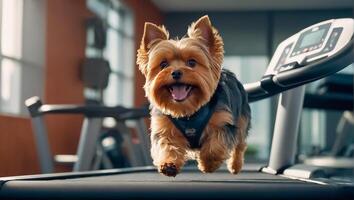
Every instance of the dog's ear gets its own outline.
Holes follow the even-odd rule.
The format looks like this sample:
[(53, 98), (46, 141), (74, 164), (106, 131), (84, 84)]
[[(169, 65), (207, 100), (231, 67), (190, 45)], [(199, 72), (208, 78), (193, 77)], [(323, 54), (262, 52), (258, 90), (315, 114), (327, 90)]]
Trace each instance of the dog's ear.
[(144, 31), (139, 50), (138, 49), (137, 59), (137, 63), (139, 66), (140, 71), (141, 71), (145, 76), (147, 71), (148, 53), (149, 51), (152, 46), (153, 45), (163, 40), (167, 40), (169, 38), (169, 34), (167, 30), (166, 30), (164, 26), (161, 26), (161, 27), (149, 22), (146, 22), (144, 27)]
[(190, 27), (189, 26), (188, 31), (187, 33), (190, 38), (198, 39), (204, 42), (209, 48), (210, 53), (211, 53), (218, 63), (218, 64), (222, 64), (224, 50), (223, 47), (223, 41), (217, 30), (213, 27), (209, 18), (207, 15), (205, 15), (197, 20), (196, 22), (192, 23)]
[(158, 42), (162, 40), (167, 40), (169, 36), (169, 34), (165, 27), (163, 26), (160, 27), (152, 23), (146, 22), (144, 28), (144, 32), (142, 40), (142, 44), (146, 51), (147, 50), (148, 50), (154, 42)]
[(209, 17), (206, 15), (197, 20), (196, 22), (192, 23), (190, 27), (188, 29), (188, 36), (191, 38), (197, 38), (202, 40), (208, 44), (208, 45), (212, 44), (213, 40), (213, 28), (210, 21)]

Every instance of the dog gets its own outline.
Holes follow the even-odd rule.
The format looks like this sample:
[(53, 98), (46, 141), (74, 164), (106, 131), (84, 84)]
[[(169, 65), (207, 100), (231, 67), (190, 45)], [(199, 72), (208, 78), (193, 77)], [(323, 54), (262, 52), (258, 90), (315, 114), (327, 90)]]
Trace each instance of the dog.
[(140, 46), (137, 53), (137, 65), (146, 79), (144, 89), (151, 106), (151, 154), (153, 161), (159, 172), (167, 176), (176, 176), (189, 158), (197, 160), (199, 169), (205, 173), (210, 173), (218, 169), (227, 159), (227, 168), (232, 174), (236, 174), (241, 170), (247, 145), (246, 140), (250, 126), (251, 113), (247, 98), (247, 94), (242, 85), (233, 73), (222, 68), (224, 53), (223, 41), (217, 30), (212, 25), (207, 14), (190, 25), (186, 36), (181, 39), (169, 39), (169, 34), (165, 27), (146, 22), (144, 27), (144, 31)]

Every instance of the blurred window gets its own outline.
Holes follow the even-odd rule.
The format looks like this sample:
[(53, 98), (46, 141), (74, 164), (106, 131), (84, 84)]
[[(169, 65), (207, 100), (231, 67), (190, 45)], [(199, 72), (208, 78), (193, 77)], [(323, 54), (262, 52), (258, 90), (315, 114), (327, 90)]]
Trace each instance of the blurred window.
[[(267, 120), (266, 116), (270, 116), (270, 99), (267, 99), (250, 104), (251, 106), (252, 118), (251, 125), (252, 127), (249, 134), (247, 141), (248, 145), (248, 149), (246, 155), (248, 160), (265, 160), (268, 158), (270, 142), (269, 135), (270, 137), (270, 125), (269, 120)], [(260, 81), (265, 72), (266, 68), (268, 64), (268, 60), (267, 56), (225, 56), (223, 66), (228, 69), (235, 73), (237, 77), (243, 84), (248, 83)]]
[(21, 115), (27, 113), (23, 103), (25, 99), (33, 95), (42, 96), (43, 91), (43, 76), (44, 50), (44, 1), (40, 0), (2, 0), (0, 3), (0, 112), (10, 114)]
[[(134, 82), (134, 56), (135, 52), (134, 51), (133, 16), (128, 8), (118, 1), (87, 0), (87, 7), (94, 12), (96, 16), (102, 19), (107, 28), (106, 48), (101, 52), (93, 47), (87, 46), (86, 53), (86, 57), (102, 57), (109, 61), (112, 72), (109, 78), (109, 82), (107, 87), (103, 92), (103, 100), (104, 104), (110, 106), (121, 105), (129, 107), (133, 106)], [(85, 92), (86, 97), (94, 96), (94, 92), (87, 88)], [(87, 32), (88, 40), (92, 40), (92, 33)]]

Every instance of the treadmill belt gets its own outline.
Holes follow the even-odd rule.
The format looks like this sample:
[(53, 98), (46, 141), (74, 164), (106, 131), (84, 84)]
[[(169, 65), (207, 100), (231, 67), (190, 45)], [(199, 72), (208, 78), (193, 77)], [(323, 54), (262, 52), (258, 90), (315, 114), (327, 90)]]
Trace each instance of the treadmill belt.
[(11, 180), (3, 183), (0, 193), (0, 198), (4, 197), (8, 199), (98, 199), (323, 199), (353, 199), (353, 188), (349, 188), (311, 183), (263, 173), (256, 171), (243, 171), (237, 175), (231, 175), (227, 170), (220, 170), (211, 174), (204, 174), (196, 170), (185, 170), (174, 178), (163, 176), (152, 170), (139, 171), (132, 173), (127, 172), (121, 173), (105, 173), (86, 176), (84, 175), (71, 177), (65, 176), (57, 178), (36, 178), (25, 180)]

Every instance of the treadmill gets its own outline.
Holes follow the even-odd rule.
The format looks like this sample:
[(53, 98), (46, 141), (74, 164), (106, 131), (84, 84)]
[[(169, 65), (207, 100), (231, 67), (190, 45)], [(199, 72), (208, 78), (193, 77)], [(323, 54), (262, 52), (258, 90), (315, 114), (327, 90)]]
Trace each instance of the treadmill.
[(224, 167), (211, 174), (203, 174), (194, 167), (186, 167), (174, 178), (164, 176), (158, 173), (155, 167), (149, 166), (123, 169), (101, 170), (85, 172), (76, 172), (10, 177), (0, 178), (0, 199), (158, 199), (350, 199), (354, 199), (354, 183), (343, 179), (333, 179), (325, 174), (318, 167), (295, 163), (296, 145), (300, 115), (303, 105), (304, 85), (337, 72), (354, 63), (354, 42), (353, 38), (354, 20), (350, 18), (328, 20), (314, 25), (302, 30), (284, 41), (279, 45), (261, 81), (244, 85), (251, 102), (267, 98), (276, 94), (280, 94), (270, 157), (268, 165), (264, 167), (245, 165), (242, 171), (236, 175), (232, 175)]

